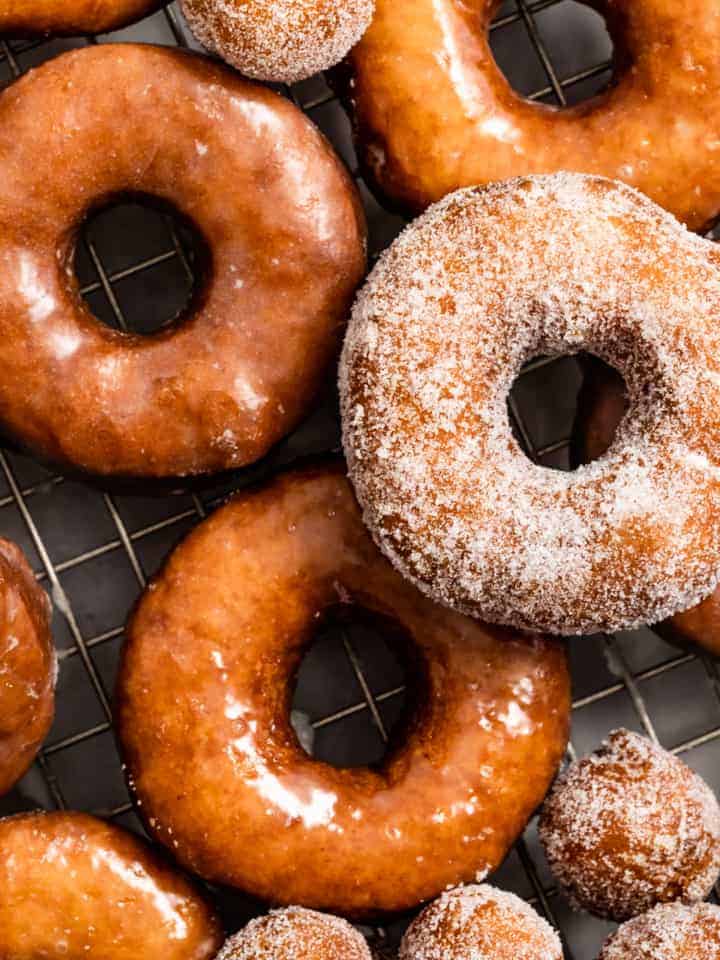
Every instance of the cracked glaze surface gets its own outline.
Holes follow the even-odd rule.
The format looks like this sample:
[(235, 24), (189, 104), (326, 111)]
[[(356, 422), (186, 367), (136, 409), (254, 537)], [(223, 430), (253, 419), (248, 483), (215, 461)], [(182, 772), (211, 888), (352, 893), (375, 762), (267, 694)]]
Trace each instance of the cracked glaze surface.
[[(488, 627), (430, 603), (390, 568), (367, 534), (341, 465), (289, 474), (261, 490), (239, 496), (205, 522), (175, 551), (163, 573), (151, 585), (130, 623), (117, 694), (117, 722), (132, 787), (148, 828), (187, 867), (211, 880), (232, 885), (276, 903), (297, 903), (354, 916), (404, 909), (431, 898), (449, 885), (483, 876), (500, 863), (548, 788), (566, 745), (569, 716), (569, 680), (563, 647), (551, 640)], [(312, 759), (301, 749), (288, 721), (294, 674), (323, 617), (339, 605), (350, 611), (349, 604), (394, 621), (410, 639), (408, 655), (418, 682), (414, 716), (380, 768), (337, 769)]]
[(0, 0), (0, 33), (15, 32), (67, 34), (97, 33), (118, 29), (142, 18), (161, 6), (163, 0)]
[[(201, 57), (144, 45), (104, 45), (86, 48), (51, 61), (11, 86), (0, 98), (0, 388), (1, 422), (38, 457), (94, 474), (164, 477), (213, 472), (252, 463), (287, 434), (307, 411), (333, 357), (354, 290), (364, 271), (364, 225), (354, 186), (331, 148), (301, 112), (286, 100)], [(205, 239), (211, 261), (207, 277), (183, 320), (149, 337), (114, 331), (93, 318), (80, 298), (72, 264), (76, 232), (88, 212), (126, 193), (164, 200), (192, 221)]]
[(149, 845), (124, 830), (83, 814), (70, 813), (26, 814), (0, 821), (0, 956), (5, 960), (94, 958), (100, 960), (211, 960), (223, 942), (219, 922), (203, 896), (176, 870), (155, 854)]
[(601, 0), (591, 4), (606, 16), (616, 51), (616, 86), (593, 100), (562, 110), (525, 100), (510, 87), (494, 60), (487, 35), (499, 0), (378, 0), (372, 26), (350, 56), (352, 83), (345, 92), (352, 106), (365, 164), (382, 192), (405, 209), (417, 212), (456, 189), (528, 174), (571, 170), (623, 180), (641, 190), (697, 231), (720, 214), (720, 140), (712, 121), (720, 104), (720, 7), (705, 0)]
[(50, 605), (46, 594), (38, 584), (21, 550), (13, 543), (0, 538), (0, 796), (9, 791), (28, 769), (51, 726), (54, 710), (54, 689), (56, 674), (56, 657), (50, 630)]

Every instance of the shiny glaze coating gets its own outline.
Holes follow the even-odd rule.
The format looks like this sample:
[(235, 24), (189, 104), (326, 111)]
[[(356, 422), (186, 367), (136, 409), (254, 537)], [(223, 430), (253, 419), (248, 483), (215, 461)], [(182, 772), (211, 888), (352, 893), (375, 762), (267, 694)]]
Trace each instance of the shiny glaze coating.
[(185, 877), (155, 854), (149, 846), (130, 833), (92, 817), (76, 813), (36, 813), (0, 820), (0, 957), (4, 960), (78, 960), (82, 958), (109, 960), (212, 960), (222, 942), (220, 925), (210, 905)]
[(720, 105), (720, 7), (707, 0), (602, 0), (590, 4), (605, 15), (616, 46), (616, 84), (596, 99), (562, 110), (525, 100), (511, 88), (493, 59), (487, 32), (500, 0), (378, 0), (373, 24), (350, 56), (351, 83), (347, 90), (366, 167), (384, 195), (414, 213), (460, 187), (486, 183), (522, 175), (567, 170), (597, 174), (629, 182), (696, 230), (716, 219), (720, 211), (720, 145), (712, 119)]
[[(274, 903), (295, 903), (352, 916), (404, 909), (436, 895), (448, 885), (485, 875), (499, 864), (544, 795), (561, 759), (568, 732), (569, 684), (564, 648), (551, 640), (491, 628), (430, 603), (390, 568), (366, 532), (341, 465), (290, 473), (258, 491), (239, 496), (195, 530), (148, 589), (130, 623), (117, 692), (117, 725), (131, 784), (149, 829), (185, 866), (208, 879), (238, 887)], [(288, 722), (294, 675), (323, 617), (352, 613), (352, 608), (392, 621), (408, 639), (408, 655), (418, 694), (411, 719), (380, 768), (337, 769), (304, 754)]]
[[(583, 385), (579, 396), (575, 435), (575, 446), (578, 462), (588, 463), (602, 456), (612, 444), (615, 432), (627, 409), (627, 401), (625, 387), (621, 377), (615, 371), (594, 363), (585, 364)], [(714, 656), (720, 656), (720, 586), (700, 603), (654, 626), (655, 630), (666, 640), (681, 645), (698, 646)]]
[(54, 689), (57, 669), (55, 652), (50, 629), (50, 604), (46, 593), (38, 584), (21, 550), (13, 543), (0, 538), (0, 795), (6, 793), (28, 769), (50, 728), (54, 712)]
[[(286, 100), (201, 57), (167, 49), (135, 45), (103, 45), (74, 51), (46, 64), (7, 89), (0, 99), (0, 412), (3, 425), (38, 456), (94, 474), (161, 477), (213, 472), (253, 462), (290, 431), (307, 411), (336, 348), (349, 303), (364, 270), (364, 225), (354, 186), (328, 144), (301, 112)], [(71, 263), (77, 229), (90, 210), (124, 194), (150, 196), (175, 206), (199, 228), (211, 259), (207, 278), (184, 319), (172, 328), (148, 337), (114, 331), (93, 318), (80, 298)]]
[(17, 32), (39, 34), (68, 34), (97, 33), (118, 29), (142, 18), (161, 6), (164, 0), (0, 0), (0, 33)]

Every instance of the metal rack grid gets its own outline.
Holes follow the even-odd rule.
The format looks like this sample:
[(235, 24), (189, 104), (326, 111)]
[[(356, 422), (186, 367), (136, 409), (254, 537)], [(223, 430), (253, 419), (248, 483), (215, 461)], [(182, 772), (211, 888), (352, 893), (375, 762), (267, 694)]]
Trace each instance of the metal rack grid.
[[(55, 603), (54, 630), (60, 661), (57, 719), (50, 736), (34, 767), (12, 794), (0, 800), (0, 814), (39, 807), (87, 809), (134, 829), (141, 829), (129, 801), (112, 735), (111, 692), (126, 612), (172, 545), (232, 491), (305, 453), (337, 448), (339, 435), (334, 395), (331, 387), (323, 408), (261, 464), (215, 486), (159, 498), (112, 494), (55, 475), (10, 449), (0, 450), (0, 532), (22, 545)], [(720, 792), (720, 672), (709, 658), (679, 652), (649, 631), (584, 639), (571, 644), (575, 693), (571, 755), (591, 749), (612, 728), (621, 724), (641, 731), (681, 755)], [(403, 670), (380, 640), (358, 628), (348, 630), (339, 643), (330, 638), (319, 640), (302, 667), (295, 703), (317, 754), (337, 763), (377, 760), (402, 706)], [(147, 212), (140, 231), (137, 210), (125, 208), (110, 212), (87, 229), (76, 267), (84, 295), (98, 317), (121, 328), (141, 328), (150, 305), (167, 322), (177, 305), (192, 284), (193, 248), (169, 220)], [(507, 0), (490, 32), (497, 59), (517, 89), (532, 99), (563, 106), (585, 98), (611, 78), (611, 47), (598, 14), (570, 0)], [(572, 413), (582, 374), (572, 358), (530, 363), (511, 397), (511, 410), (521, 440), (530, 456), (548, 466), (567, 467)], [(553, 887), (532, 823), (494, 880), (532, 901), (561, 930), (568, 960), (593, 960), (610, 926), (572, 911)], [(284, 91), (328, 134), (352, 170), (365, 202), (371, 229), (371, 254), (376, 255), (401, 229), (404, 221), (381, 210), (362, 182), (353, 153), (347, 121), (324, 80), (317, 78)], [(67, 41), (0, 41), (0, 87), (69, 46), (112, 40), (141, 40), (186, 46), (193, 43), (174, 4), (140, 24), (111, 36)], [(220, 900), (230, 929), (238, 927), (258, 907), (224, 894)], [(389, 956), (407, 917), (369, 933)]]

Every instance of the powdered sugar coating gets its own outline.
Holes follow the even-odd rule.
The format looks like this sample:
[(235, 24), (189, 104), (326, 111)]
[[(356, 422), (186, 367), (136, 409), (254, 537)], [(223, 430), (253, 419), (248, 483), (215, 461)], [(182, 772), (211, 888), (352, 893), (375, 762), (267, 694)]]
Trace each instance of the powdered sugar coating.
[(658, 903), (676, 901), (691, 903), (705, 899), (720, 872), (720, 808), (714, 794), (701, 778), (677, 758), (637, 733), (620, 730), (613, 732), (598, 751), (571, 765), (556, 783), (543, 808), (538, 829), (553, 873), (573, 904), (604, 917), (621, 921), (641, 913)]
[(401, 944), (398, 960), (562, 960), (562, 948), (558, 935), (527, 903), (511, 893), (485, 885), (471, 885), (446, 892), (423, 911), (410, 926)]
[(197, 38), (209, 49), (217, 53), (247, 76), (269, 82), (293, 83), (310, 77), (339, 63), (364, 34), (372, 19), (374, 11), (374, 0), (182, 0), (181, 5), (189, 26)]
[(690, 906), (680, 904), (660, 905), (648, 913), (624, 924), (606, 943), (598, 960), (717, 960), (720, 956), (720, 908), (712, 904), (704, 903)]
[[(556, 174), (459, 191), (440, 202), (408, 228), (381, 259), (357, 299), (343, 353), (340, 375), (345, 450), (354, 486), (375, 539), (398, 569), (435, 600), (486, 620), (526, 629), (569, 634), (628, 628), (663, 619), (712, 593), (720, 577), (720, 261), (718, 252), (636, 191), (613, 181), (576, 174)], [(540, 354), (569, 354), (584, 350), (597, 354), (624, 374), (631, 406), (607, 455), (569, 475), (529, 463), (511, 434), (506, 402), (511, 385), (525, 361)]]
[(371, 960), (370, 950), (362, 935), (346, 921), (334, 916), (298, 907), (289, 907), (252, 920), (246, 927), (226, 942), (215, 960)]

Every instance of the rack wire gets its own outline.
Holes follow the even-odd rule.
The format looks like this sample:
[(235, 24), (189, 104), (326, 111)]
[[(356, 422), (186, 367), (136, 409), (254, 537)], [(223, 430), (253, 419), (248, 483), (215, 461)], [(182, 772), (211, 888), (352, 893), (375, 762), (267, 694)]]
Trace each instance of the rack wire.
[[(0, 804), (0, 814), (39, 807), (84, 809), (141, 831), (129, 800), (113, 738), (111, 696), (126, 614), (154, 571), (175, 543), (234, 490), (306, 453), (337, 449), (339, 437), (335, 399), (330, 388), (326, 404), (293, 436), (261, 464), (205, 489), (161, 497), (113, 494), (58, 476), (10, 449), (0, 449), (0, 532), (22, 545), (54, 602), (54, 632), (60, 659), (57, 719), (46, 745), (28, 775)], [(575, 696), (571, 756), (592, 749), (611, 728), (622, 725), (641, 731), (685, 759), (720, 792), (720, 674), (716, 663), (701, 655), (680, 652), (647, 630), (632, 634), (587, 638), (571, 644)], [(403, 670), (379, 637), (350, 626), (339, 640), (319, 640), (302, 666), (295, 703), (317, 754), (336, 763), (378, 760), (404, 702)], [(193, 247), (171, 219), (145, 211), (143, 230), (138, 230), (137, 209), (111, 211), (100, 225), (86, 229), (76, 268), (84, 297), (99, 318), (122, 329), (141, 329), (149, 304), (168, 322), (193, 281)], [(515, 87), (530, 99), (565, 107), (601, 89), (612, 76), (611, 45), (598, 14), (571, 0), (507, 0), (490, 31), (495, 56)], [(574, 405), (582, 377), (571, 357), (534, 362), (525, 369), (511, 397), (511, 412), (520, 439), (531, 458), (550, 467), (567, 467)], [(592, 960), (611, 926), (571, 911), (552, 883), (532, 823), (495, 877), (496, 882), (533, 902), (562, 933), (567, 960)], [(344, 113), (321, 77), (283, 91), (325, 131), (353, 171), (365, 203), (371, 230), (371, 254), (376, 255), (402, 229), (403, 221), (381, 209), (362, 182)], [(173, 3), (139, 25), (113, 35), (66, 41), (0, 41), (0, 88), (69, 46), (113, 40), (142, 40), (186, 47), (193, 43)], [(390, 956), (407, 917), (369, 932), (382, 953)], [(229, 929), (236, 929), (256, 907), (233, 897), (221, 898)]]

